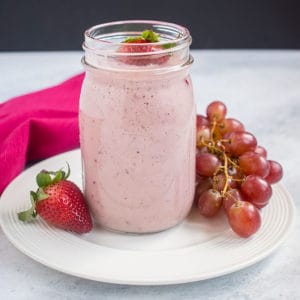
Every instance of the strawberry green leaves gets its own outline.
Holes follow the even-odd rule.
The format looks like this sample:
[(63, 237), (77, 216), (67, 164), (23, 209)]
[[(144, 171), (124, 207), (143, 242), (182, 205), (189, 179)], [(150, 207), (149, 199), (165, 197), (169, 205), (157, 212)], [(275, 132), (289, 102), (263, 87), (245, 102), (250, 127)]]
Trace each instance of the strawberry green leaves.
[(36, 179), (37, 185), (41, 188), (45, 187), (58, 182), (62, 180), (66, 180), (69, 177), (70, 173), (70, 168), (68, 162), (67, 164), (67, 168), (68, 166), (67, 173), (61, 169), (55, 172), (43, 170), (37, 175)]
[(155, 42), (159, 42), (159, 35), (154, 32), (150, 30), (146, 30), (142, 32), (141, 36), (148, 42), (154, 43)]
[(37, 216), (36, 209), (37, 194), (35, 192), (31, 191), (30, 194), (31, 205), (32, 205), (28, 210), (24, 211), (18, 213), (18, 216), (19, 220), (24, 221), (22, 222), (30, 221)]
[(177, 45), (174, 43), (167, 43), (169, 44), (164, 44), (160, 46), (164, 49), (169, 49), (174, 47)]
[(52, 182), (52, 180), (50, 174), (46, 173), (45, 171), (41, 171), (36, 177), (36, 181), (39, 187), (42, 187), (50, 185)]
[(37, 192), (31, 191), (30, 190), (30, 195), (31, 205), (32, 205), (28, 210), (24, 211), (18, 213), (18, 219), (24, 222), (31, 221), (37, 216), (36, 208), (36, 205), (38, 201), (43, 200), (48, 198), (48, 196), (44, 191), (42, 188), (38, 188)]
[(140, 36), (130, 37), (126, 38), (123, 42), (124, 43), (152, 43), (159, 42), (159, 35), (154, 32), (150, 30), (146, 30), (142, 32)]

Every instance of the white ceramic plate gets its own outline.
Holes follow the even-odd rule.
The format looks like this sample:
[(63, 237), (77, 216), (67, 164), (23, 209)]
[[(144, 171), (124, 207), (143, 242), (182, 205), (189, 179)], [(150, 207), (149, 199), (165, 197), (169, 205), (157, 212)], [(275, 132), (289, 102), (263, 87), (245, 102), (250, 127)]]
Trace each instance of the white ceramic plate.
[(192, 211), (189, 217), (181, 224), (169, 230), (157, 234), (137, 235), (120, 234), (106, 231), (96, 226), (91, 232), (85, 235), (79, 235), (63, 231), (49, 226), (39, 218), (33, 223), (25, 224), (19, 221), (16, 213), (29, 207), (29, 190), (35, 190), (35, 175), (42, 169), (55, 170), (65, 166), (67, 160), (72, 170), (71, 179), (81, 186), (81, 159), (79, 150), (74, 150), (51, 158), (41, 162), (28, 169), (15, 179), (7, 188), (2, 195), (0, 203), (0, 223), (4, 232), (9, 240), (21, 251), (38, 262), (57, 270), (80, 277), (104, 282), (143, 285), (155, 285), (180, 283), (196, 281), (215, 277), (236, 271), (251, 265), (261, 260), (271, 253), (283, 240), (291, 226), (294, 214), (294, 208), (292, 200), (286, 190), (280, 185), (275, 185), (273, 189), (273, 195), (269, 205), (263, 211), (263, 220), (261, 229), (253, 237), (246, 239), (239, 238), (230, 230), (225, 217), (219, 216), (213, 219), (205, 219), (199, 216), (196, 211)]

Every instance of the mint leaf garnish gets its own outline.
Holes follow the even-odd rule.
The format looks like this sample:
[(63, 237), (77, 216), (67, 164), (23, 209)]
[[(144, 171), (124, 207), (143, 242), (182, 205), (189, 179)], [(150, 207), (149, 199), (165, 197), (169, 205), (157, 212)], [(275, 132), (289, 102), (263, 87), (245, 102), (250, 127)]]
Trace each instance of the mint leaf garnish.
[(146, 30), (144, 31), (143, 31), (141, 35), (146, 41), (151, 42), (159, 42), (159, 35), (154, 32), (151, 30)]

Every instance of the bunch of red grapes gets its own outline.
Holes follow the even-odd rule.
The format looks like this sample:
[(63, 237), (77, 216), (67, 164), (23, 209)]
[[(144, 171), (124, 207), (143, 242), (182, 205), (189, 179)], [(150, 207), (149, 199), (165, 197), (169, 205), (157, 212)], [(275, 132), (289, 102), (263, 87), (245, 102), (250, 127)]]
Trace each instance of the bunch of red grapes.
[(233, 231), (242, 237), (248, 237), (257, 232), (261, 225), (260, 209), (267, 205), (272, 194), (271, 184), (278, 182), (282, 178), (283, 172), (281, 165), (275, 161), (267, 159), (267, 153), (266, 149), (258, 145), (255, 136), (245, 130), (244, 125), (238, 120), (231, 118), (226, 118), (227, 109), (224, 103), (218, 101), (214, 101), (208, 105), (206, 112), (207, 116), (197, 115), (197, 123), (196, 186), (195, 199), (201, 215), (208, 217), (214, 217), (222, 207), (228, 217), (228, 221)]

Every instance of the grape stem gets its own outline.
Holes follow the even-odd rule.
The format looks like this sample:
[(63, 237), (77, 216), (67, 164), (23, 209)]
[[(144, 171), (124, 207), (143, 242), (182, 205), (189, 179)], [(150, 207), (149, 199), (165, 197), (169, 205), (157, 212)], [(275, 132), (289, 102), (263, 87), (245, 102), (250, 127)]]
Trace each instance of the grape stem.
[(216, 117), (214, 117), (214, 119), (212, 123), (211, 134), (211, 138), (212, 146), (215, 146), (215, 139), (214, 141), (215, 137), (215, 131), (217, 123), (216, 121)]
[(229, 183), (229, 180), (230, 178), (228, 174), (228, 158), (224, 150), (223, 153), (224, 167), (225, 183), (224, 187), (221, 193), (221, 194), (224, 198), (226, 192), (227, 192), (228, 187)]
[(229, 186), (229, 182), (232, 178), (228, 173), (228, 166), (231, 165), (236, 168), (239, 168), (238, 164), (237, 164), (231, 159), (230, 159), (226, 153), (225, 148), (223, 144), (223, 142), (228, 142), (228, 140), (221, 140), (221, 138), (218, 142), (218, 136), (219, 136), (218, 132), (215, 132), (218, 130), (217, 125), (218, 124), (216, 119), (215, 117), (213, 121), (211, 124), (211, 133), (210, 140), (208, 141), (204, 140), (204, 139), (203, 135), (200, 140), (200, 144), (206, 147), (210, 153), (213, 153), (219, 156), (223, 163), (218, 169), (213, 176), (213, 182), (216, 182), (215, 177), (220, 171), (224, 173), (225, 177), (225, 183), (223, 188), (221, 192), (222, 197), (224, 197), (228, 190)]
[(240, 168), (238, 164), (235, 163), (232, 159), (227, 156), (227, 158), (231, 165), (232, 165), (237, 168)]

